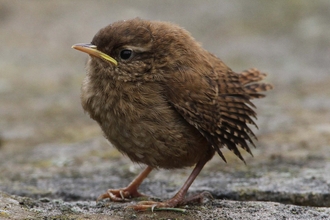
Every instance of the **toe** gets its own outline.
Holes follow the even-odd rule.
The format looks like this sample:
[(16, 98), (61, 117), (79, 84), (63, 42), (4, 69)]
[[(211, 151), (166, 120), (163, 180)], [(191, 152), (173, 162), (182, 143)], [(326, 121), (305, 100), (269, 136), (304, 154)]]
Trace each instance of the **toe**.
[(137, 211), (148, 211), (146, 210), (154, 211), (155, 208), (166, 207), (166, 204), (164, 203), (152, 201), (142, 201), (138, 203), (139, 204), (129, 206), (126, 208), (131, 208)]

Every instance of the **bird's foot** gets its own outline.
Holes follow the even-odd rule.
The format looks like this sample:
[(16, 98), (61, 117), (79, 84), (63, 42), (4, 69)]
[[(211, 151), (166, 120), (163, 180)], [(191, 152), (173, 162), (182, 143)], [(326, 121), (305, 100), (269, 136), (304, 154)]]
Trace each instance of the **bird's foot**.
[(153, 212), (155, 210), (161, 210), (167, 208), (172, 208), (178, 206), (178, 204), (177, 203), (170, 200), (164, 202), (148, 201), (142, 201), (138, 203), (135, 205), (128, 206), (127, 208), (131, 208), (137, 211), (145, 211), (149, 210)]
[(113, 189), (108, 189), (107, 192), (101, 195), (97, 198), (97, 202), (98, 201), (108, 198), (112, 201), (117, 202), (126, 202), (131, 201), (128, 199), (139, 197), (149, 197), (145, 195), (138, 192), (136, 188), (132, 188), (126, 187), (127, 188)]
[[(181, 206), (193, 203), (202, 203), (207, 196), (209, 199), (213, 199), (212, 195), (208, 192), (203, 192), (199, 194), (185, 199), (174, 197), (164, 202), (148, 201), (142, 201), (135, 205), (128, 206), (128, 208), (132, 208), (137, 211), (144, 211), (151, 210), (149, 211), (160, 210), (174, 210), (173, 208), (179, 206)], [(178, 211), (182, 210), (177, 209), (175, 209)]]

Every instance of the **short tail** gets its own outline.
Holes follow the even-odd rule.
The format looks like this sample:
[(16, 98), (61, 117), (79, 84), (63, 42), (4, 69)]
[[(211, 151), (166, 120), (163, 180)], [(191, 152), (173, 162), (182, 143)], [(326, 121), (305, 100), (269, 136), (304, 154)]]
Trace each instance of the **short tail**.
[(251, 98), (261, 98), (265, 97), (265, 95), (260, 93), (260, 92), (264, 92), (273, 89), (273, 85), (272, 85), (268, 83), (260, 83), (259, 81), (263, 80), (267, 75), (268, 74), (263, 73), (258, 70), (254, 68), (251, 68), (240, 73), (239, 76), (239, 80), (242, 85), (243, 85), (244, 89), (248, 94)]

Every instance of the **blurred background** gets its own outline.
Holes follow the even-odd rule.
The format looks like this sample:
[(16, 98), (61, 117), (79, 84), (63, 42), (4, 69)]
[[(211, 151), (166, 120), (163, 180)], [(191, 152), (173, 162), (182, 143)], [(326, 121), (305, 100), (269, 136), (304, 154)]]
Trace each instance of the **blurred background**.
[[(322, 155), (329, 161), (330, 111), (330, 1), (326, 0), (313, 1), (307, 0), (280, 0), (274, 1), (252, 0), (218, 0), (200, 1), (196, 0), (178, 1), (174, 0), (166, 1), (141, 0), (131, 1), (98, 1), (76, 0), (67, 1), (9, 0), (0, 0), (0, 84), (0, 179), (15, 179), (24, 164), (26, 173), (35, 173), (38, 167), (51, 174), (51, 167), (62, 166), (60, 159), (66, 163), (78, 154), (77, 150), (63, 153), (51, 162), (38, 159), (47, 157), (42, 153), (42, 146), (46, 146), (54, 156), (63, 149), (56, 146), (96, 140), (99, 147), (94, 147), (76, 162), (81, 164), (93, 157), (114, 158), (122, 158), (115, 150), (107, 145), (97, 124), (90, 119), (83, 111), (80, 104), (80, 86), (85, 74), (84, 67), (87, 55), (71, 49), (72, 44), (90, 41), (99, 29), (117, 20), (139, 17), (145, 19), (169, 21), (176, 23), (188, 30), (205, 48), (219, 57), (236, 72), (255, 67), (269, 74), (267, 81), (274, 84), (275, 89), (267, 94), (267, 98), (257, 102), (259, 118), (257, 135), (259, 136), (258, 149), (254, 149), (256, 157), (265, 158), (265, 155), (285, 154), (300, 155), (299, 159), (315, 154)], [(301, 153), (302, 148), (309, 149)], [(217, 158), (218, 163), (223, 163)]]

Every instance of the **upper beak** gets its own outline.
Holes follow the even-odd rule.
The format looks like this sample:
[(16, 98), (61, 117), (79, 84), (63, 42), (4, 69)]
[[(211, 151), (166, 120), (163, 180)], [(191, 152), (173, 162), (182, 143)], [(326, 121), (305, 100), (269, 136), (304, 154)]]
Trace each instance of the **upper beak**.
[(118, 65), (118, 63), (115, 59), (108, 55), (96, 49), (98, 48), (94, 45), (85, 43), (79, 43), (81, 44), (76, 44), (72, 46), (72, 48), (86, 53), (92, 56), (94, 56), (100, 58), (101, 58), (114, 64), (114, 65)]

